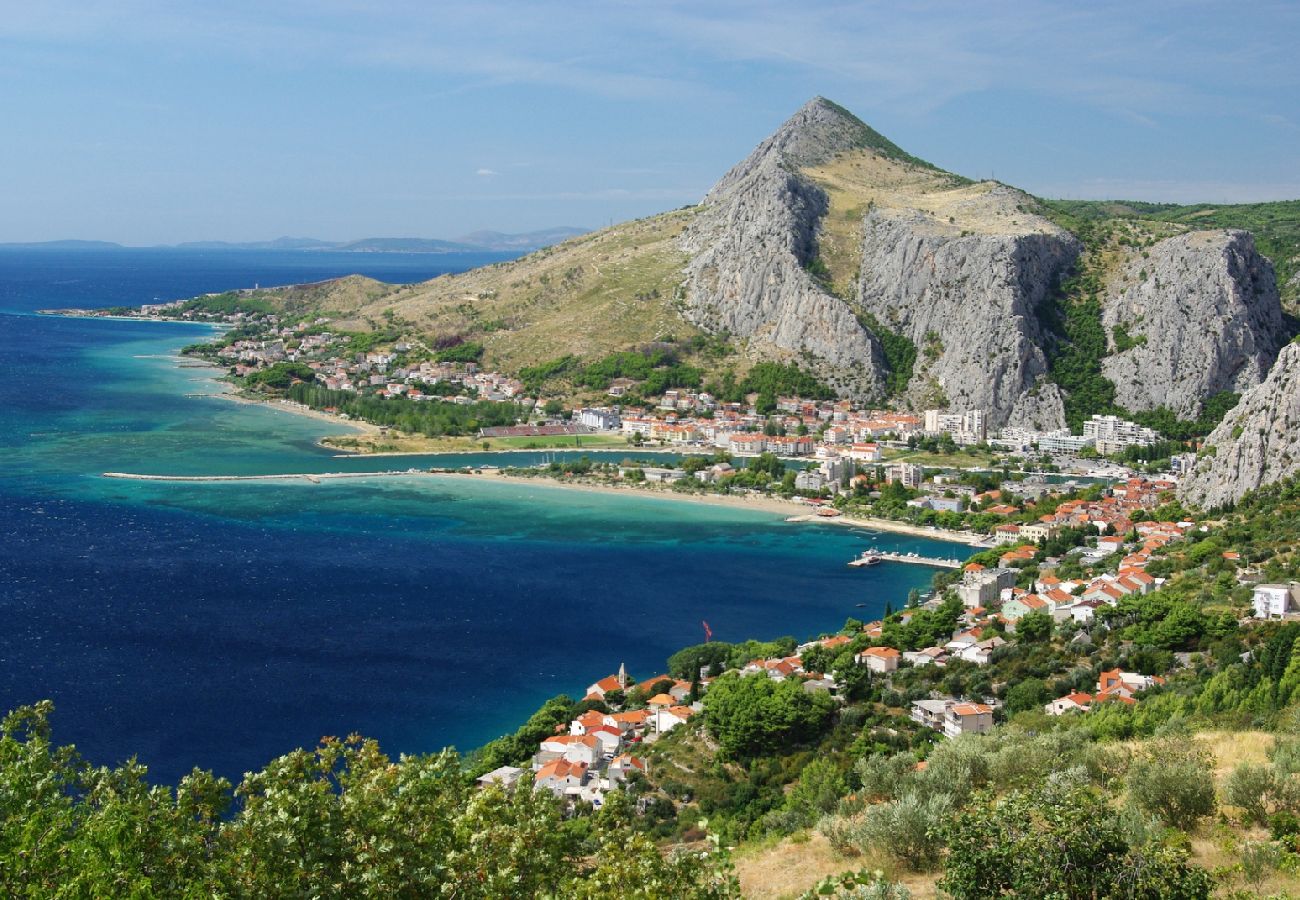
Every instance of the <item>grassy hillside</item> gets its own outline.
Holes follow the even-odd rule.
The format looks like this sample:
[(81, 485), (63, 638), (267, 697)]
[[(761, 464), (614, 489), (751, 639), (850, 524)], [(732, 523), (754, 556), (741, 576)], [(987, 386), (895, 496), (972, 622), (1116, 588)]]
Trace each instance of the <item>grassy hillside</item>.
[(364, 330), (392, 325), (438, 344), (468, 339), (484, 345), (486, 366), (512, 372), (569, 354), (588, 359), (671, 336), (682, 340), (697, 333), (677, 312), (676, 301), (685, 259), (675, 242), (695, 213), (691, 208), (623, 224), (562, 243), (515, 260), (408, 286), (393, 286), (355, 277), (329, 283), (263, 292), (288, 312), (319, 311), (332, 317), (339, 328)]

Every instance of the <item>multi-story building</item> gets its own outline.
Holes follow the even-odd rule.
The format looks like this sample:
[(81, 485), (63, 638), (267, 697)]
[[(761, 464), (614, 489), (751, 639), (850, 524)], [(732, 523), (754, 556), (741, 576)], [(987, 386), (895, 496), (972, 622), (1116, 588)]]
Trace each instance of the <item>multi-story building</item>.
[(987, 434), (985, 413), (981, 410), (969, 410), (958, 413), (947, 413), (937, 410), (926, 410), (924, 417), (924, 429), (927, 434), (936, 436), (947, 432), (958, 445), (965, 445), (981, 443), (986, 439)]
[(924, 471), (921, 466), (907, 463), (900, 463), (885, 467), (885, 478), (887, 483), (898, 482), (909, 488), (918, 489), (922, 484), (924, 477)]
[(1099, 453), (1106, 455), (1117, 453), (1130, 446), (1148, 446), (1159, 440), (1159, 435), (1153, 430), (1113, 415), (1094, 415), (1083, 424), (1083, 437), (1090, 438)]
[(580, 410), (577, 417), (580, 424), (602, 431), (619, 430), (621, 425), (621, 416), (616, 410), (600, 408), (585, 408)]

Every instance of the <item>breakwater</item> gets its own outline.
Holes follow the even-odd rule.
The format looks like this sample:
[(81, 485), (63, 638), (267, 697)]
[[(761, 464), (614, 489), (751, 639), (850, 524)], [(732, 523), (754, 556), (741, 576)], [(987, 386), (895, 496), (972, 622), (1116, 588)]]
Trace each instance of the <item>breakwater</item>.
[(432, 474), (426, 471), (414, 469), (371, 472), (299, 473), (252, 475), (165, 475), (113, 472), (103, 472), (101, 477), (149, 481), (182, 482), (247, 482), (270, 481), (304, 481), (312, 483), (318, 483), (323, 480), (406, 476)]

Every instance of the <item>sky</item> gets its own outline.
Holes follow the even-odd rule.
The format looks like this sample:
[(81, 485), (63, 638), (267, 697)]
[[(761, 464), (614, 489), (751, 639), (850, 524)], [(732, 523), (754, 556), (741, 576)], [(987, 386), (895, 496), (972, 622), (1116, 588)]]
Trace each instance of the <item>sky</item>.
[(1300, 198), (1300, 2), (814, 2), (673, 0), (580, 2), (288, 0), (39, 0), (0, 0), (0, 242), (82, 238), (145, 244), (200, 240), (259, 240), (288, 235), (340, 240), (372, 236), (452, 237), (481, 228), (520, 231), (563, 225), (592, 228), (689, 204), (805, 101), (819, 93), (845, 106), (903, 148), (953, 172), (1010, 183), (1042, 196), (1228, 202)]

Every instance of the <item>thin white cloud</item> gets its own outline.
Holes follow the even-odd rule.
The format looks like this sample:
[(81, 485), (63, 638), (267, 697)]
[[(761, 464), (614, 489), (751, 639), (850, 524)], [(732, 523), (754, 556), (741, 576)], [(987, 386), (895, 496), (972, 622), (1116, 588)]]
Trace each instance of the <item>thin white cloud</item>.
[(477, 169), (475, 173), (476, 176), (490, 178), (499, 175), (498, 172), (490, 168), (483, 167)]

